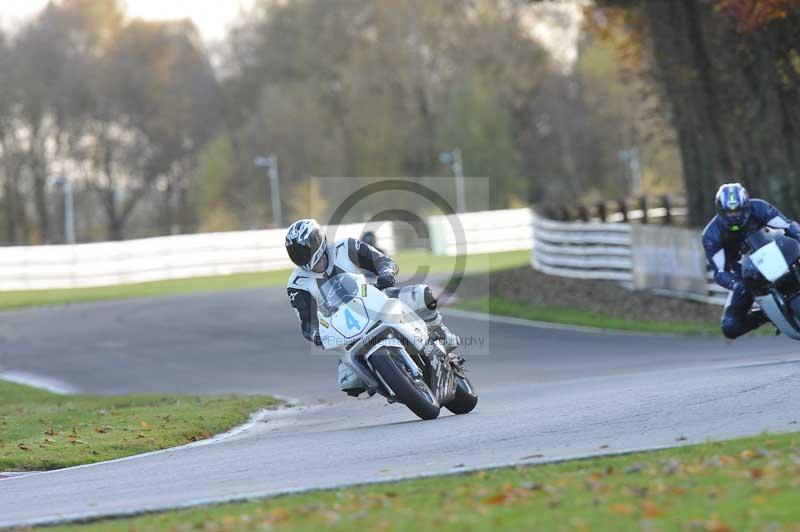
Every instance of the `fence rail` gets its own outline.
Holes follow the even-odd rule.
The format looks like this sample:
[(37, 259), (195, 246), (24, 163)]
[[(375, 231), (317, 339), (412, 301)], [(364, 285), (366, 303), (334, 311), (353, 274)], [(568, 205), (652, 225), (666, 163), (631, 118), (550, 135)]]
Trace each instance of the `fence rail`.
[(630, 226), (626, 224), (571, 222), (558, 222), (534, 216), (533, 227), (534, 240), (533, 267), (548, 274), (574, 278), (599, 279), (632, 282)]
[[(667, 239), (655, 246), (641, 235), (660, 235), (659, 231), (690, 231), (654, 225), (604, 222), (558, 221), (536, 215), (528, 208), (432, 217), (428, 219), (433, 253), (450, 255), (533, 249), (531, 260), (533, 267), (547, 274), (574, 278), (612, 280), (630, 288), (640, 287), (643, 278), (659, 280), (673, 271), (693, 270), (693, 290), (676, 290), (669, 284), (647, 287), (657, 292), (712, 303), (723, 304), (729, 292), (715, 284), (702, 265), (695, 269), (678, 267), (681, 262), (694, 266), (693, 258), (699, 251), (699, 232), (685, 233), (682, 240)], [(292, 267), (284, 251), (285, 229), (172, 236), (128, 241), (72, 245), (13, 247), (0, 248), (0, 291), (69, 288), (126, 284), (160, 280), (286, 269)], [(369, 228), (376, 232), (379, 245), (391, 255), (396, 251), (394, 226), (391, 222), (371, 225), (351, 224), (328, 229), (329, 238), (357, 237)]]
[[(647, 261), (636, 260), (637, 254), (641, 256), (643, 249), (637, 249), (632, 234), (644, 226), (623, 223), (577, 222), (549, 220), (535, 215), (533, 219), (534, 239), (531, 263), (534, 268), (547, 274), (573, 278), (617, 281), (627, 288), (635, 288), (644, 277), (657, 275), (651, 271), (637, 271), (637, 268), (646, 268)], [(685, 268), (700, 281), (693, 284), (699, 288), (692, 290), (675, 290), (666, 285), (650, 287), (654, 292), (715, 304), (724, 304), (729, 292), (718, 286), (703, 266)], [(664, 247), (656, 248), (656, 252), (665, 253), (671, 257), (681, 257), (689, 262), (691, 266), (695, 266), (694, 258), (703, 253), (700, 247), (700, 232), (692, 231), (689, 239), (684, 238), (682, 246), (695, 246), (690, 249)], [(685, 277), (684, 272), (674, 272), (676, 277)]]
[[(70, 288), (127, 284), (161, 280), (279, 270), (294, 267), (286, 255), (284, 247), (285, 229), (182, 235), (125, 241), (71, 245), (12, 247), (0, 248), (0, 291)], [(395, 253), (394, 227), (392, 223), (383, 223), (372, 227), (361, 224), (350, 224), (328, 229), (329, 238), (357, 237), (368, 228), (374, 230), (380, 246), (389, 253)]]
[(649, 223), (656, 223), (671, 225), (685, 220), (688, 213), (684, 198), (672, 198), (668, 196), (663, 196), (656, 198), (650, 198), (642, 196), (634, 199), (625, 198), (612, 202), (600, 202), (594, 205), (580, 204), (572, 207), (564, 206), (543, 205), (537, 210), (547, 218), (559, 221), (605, 222), (620, 223), (632, 222)]
[(428, 218), (428, 226), (430, 231), (431, 247), (434, 254), (441, 255), (475, 254), (532, 249), (533, 243), (533, 213), (530, 208), (490, 211), (484, 211), (435, 216)]

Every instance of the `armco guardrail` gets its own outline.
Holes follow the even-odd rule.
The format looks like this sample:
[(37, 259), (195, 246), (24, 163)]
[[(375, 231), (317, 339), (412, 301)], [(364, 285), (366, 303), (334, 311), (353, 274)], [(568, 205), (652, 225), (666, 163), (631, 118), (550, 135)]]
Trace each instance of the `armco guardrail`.
[[(700, 232), (684, 229), (617, 223), (560, 222), (533, 216), (534, 246), (532, 256), (532, 266), (543, 273), (574, 278), (619, 281), (624, 287), (647, 289), (660, 293), (709, 303), (724, 304), (728, 291), (716, 285), (706, 269), (700, 242)], [(659, 238), (651, 231), (666, 232)]]
[(627, 224), (571, 222), (559, 222), (545, 219), (535, 216), (533, 223), (534, 243), (533, 266), (544, 273), (575, 278), (614, 280), (633, 283), (631, 256), (631, 226)]
[[(435, 216), (428, 218), (432, 253), (439, 255), (476, 254), (531, 249), (533, 245), (533, 214), (530, 208), (489, 211), (484, 211)], [(457, 230), (460, 225), (461, 231)]]
[[(12, 247), (0, 248), (0, 291), (70, 288), (127, 284), (160, 280), (286, 269), (293, 267), (284, 250), (285, 229), (265, 230), (170, 236), (126, 241), (71, 245)], [(390, 253), (395, 253), (394, 227), (391, 222), (370, 227), (360, 224), (343, 225), (328, 231), (329, 236), (334, 235), (336, 239), (359, 236), (367, 228), (375, 230), (380, 247)]]

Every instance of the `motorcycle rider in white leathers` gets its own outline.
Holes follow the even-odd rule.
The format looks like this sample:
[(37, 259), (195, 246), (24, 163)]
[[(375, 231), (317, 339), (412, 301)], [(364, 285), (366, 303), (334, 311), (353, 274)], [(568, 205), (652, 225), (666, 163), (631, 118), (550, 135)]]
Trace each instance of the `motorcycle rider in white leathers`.
[[(325, 233), (319, 224), (314, 219), (304, 219), (295, 222), (288, 229), (285, 243), (288, 255), (297, 267), (290, 276), (287, 286), (288, 298), (299, 319), (303, 336), (318, 346), (322, 346), (316, 309), (322, 302), (320, 287), (329, 278), (342, 273), (359, 273), (376, 278), (375, 286), (390, 297), (396, 297), (416, 312), (427, 323), (430, 334), (443, 342), (448, 352), (456, 348), (461, 340), (443, 325), (441, 316), (437, 308), (438, 302), (427, 285), (412, 285), (399, 288), (394, 287), (398, 270), (397, 264), (390, 258), (364, 242), (351, 238), (341, 240), (329, 245)], [(339, 384), (341, 389), (353, 397), (367, 391), (362, 381), (345, 364), (339, 363)]]

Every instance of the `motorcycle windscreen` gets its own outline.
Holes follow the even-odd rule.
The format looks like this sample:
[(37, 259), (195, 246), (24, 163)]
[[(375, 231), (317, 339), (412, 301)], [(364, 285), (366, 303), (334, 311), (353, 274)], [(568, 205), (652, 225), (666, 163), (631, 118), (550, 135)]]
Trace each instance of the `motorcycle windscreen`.
[(345, 305), (353, 299), (359, 296), (361, 282), (358, 275), (347, 273), (342, 273), (327, 280), (320, 288), (320, 293), (322, 297), (326, 313), (330, 315), (334, 313), (341, 307)]
[(782, 252), (776, 243), (773, 241), (750, 254), (750, 259), (763, 276), (770, 282), (774, 282), (789, 271), (789, 267)]

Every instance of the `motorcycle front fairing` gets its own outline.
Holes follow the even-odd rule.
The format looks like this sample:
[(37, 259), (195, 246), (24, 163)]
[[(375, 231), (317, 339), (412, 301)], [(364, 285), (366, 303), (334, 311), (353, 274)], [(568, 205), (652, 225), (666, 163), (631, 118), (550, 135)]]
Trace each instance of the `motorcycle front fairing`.
[(748, 241), (752, 251), (742, 258), (742, 273), (746, 288), (754, 297), (756, 301), (776, 327), (788, 337), (800, 340), (800, 316), (792, 309), (800, 307), (798, 297), (800, 297), (800, 268), (797, 263), (800, 258), (800, 243), (793, 239), (782, 235), (776, 235), (763, 230), (754, 234)]
[(380, 390), (383, 386), (376, 378), (367, 362), (369, 357), (382, 347), (395, 347), (403, 350), (404, 358), (412, 371), (422, 371), (408, 355), (409, 351), (413, 353), (420, 353), (429, 339), (426, 323), (399, 300), (390, 298), (368, 282), (364, 276), (356, 274), (342, 274), (325, 283), (321, 289), (326, 306), (318, 311), (321, 339), (325, 349), (337, 352), (341, 361), (349, 366), (371, 389)]

